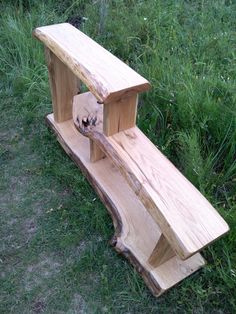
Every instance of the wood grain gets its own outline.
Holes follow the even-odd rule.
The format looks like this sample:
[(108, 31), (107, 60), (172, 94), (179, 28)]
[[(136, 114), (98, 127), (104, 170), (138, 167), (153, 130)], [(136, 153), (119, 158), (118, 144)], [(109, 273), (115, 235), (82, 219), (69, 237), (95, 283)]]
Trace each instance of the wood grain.
[(171, 247), (169, 243), (166, 239), (162, 233), (155, 247), (148, 260), (148, 261), (153, 267), (157, 267), (159, 266), (170, 259), (175, 256), (175, 253)]
[[(91, 118), (92, 116), (97, 118), (96, 127), (101, 133), (103, 129), (103, 104), (99, 104), (96, 99), (94, 95), (90, 92), (86, 92), (79, 95), (74, 96), (73, 101), (73, 116), (77, 118), (79, 118), (80, 124), (82, 124), (82, 120), (87, 118)], [(90, 160), (91, 162), (95, 162), (103, 158), (104, 158), (105, 155), (98, 145), (95, 144), (93, 140), (90, 140)]]
[(77, 76), (84, 82), (89, 89), (96, 97), (100, 102), (109, 103), (118, 100), (128, 93), (137, 93), (142, 92), (150, 88), (150, 83), (124, 63), (83, 33), (67, 23), (53, 25), (40, 27), (35, 29), (33, 35), (41, 41)]
[[(154, 295), (159, 295), (204, 265), (204, 261), (198, 251), (228, 231), (228, 226), (218, 213), (200, 193), (148, 139), (135, 125), (138, 93), (147, 90), (150, 86), (149, 82), (84, 34), (67, 23), (36, 28), (34, 35), (45, 44), (53, 104), (54, 114), (47, 115), (47, 122), (54, 131), (63, 148), (82, 170), (111, 214), (116, 232), (111, 242), (116, 250), (128, 258), (142, 276)], [(92, 92), (78, 95), (78, 77), (82, 80)], [(104, 104), (99, 106), (98, 101)]]
[(104, 153), (96, 143), (92, 140), (90, 140), (90, 160), (91, 162), (95, 162), (105, 157), (105, 154)]
[(75, 162), (85, 174), (111, 215), (115, 229), (115, 234), (111, 241), (116, 250), (129, 260), (140, 274), (151, 291), (155, 296), (159, 296), (164, 292), (206, 264), (199, 253), (184, 261), (180, 260), (177, 256), (171, 258), (158, 267), (154, 267), (147, 261), (155, 247), (161, 235), (161, 230), (142, 203), (129, 186), (118, 170), (107, 157), (95, 163), (90, 163), (89, 152), (89, 139), (81, 135), (75, 128), (73, 121), (69, 120), (62, 123), (56, 123), (52, 114), (47, 116), (47, 122), (55, 132), (59, 141), (66, 152)]
[[(107, 137), (96, 128), (89, 130), (84, 130), (83, 135), (87, 136), (95, 142), (112, 161), (119, 170), (135, 193), (160, 227), (165, 237), (175, 252), (183, 259), (188, 258), (227, 232), (229, 228), (227, 224), (207, 200), (156, 147), (136, 126), (128, 130), (121, 132), (109, 137)], [(81, 131), (76, 123), (76, 117), (73, 116), (75, 126)]]
[(110, 136), (135, 126), (136, 124), (136, 119), (138, 99), (138, 94), (133, 94), (128, 96), (124, 97), (117, 101), (104, 105), (103, 116), (103, 132), (106, 136)]
[(48, 69), (52, 100), (54, 116), (57, 122), (62, 122), (72, 118), (72, 104), (74, 95), (78, 94), (80, 87), (80, 82), (78, 78), (73, 74), (69, 68), (58, 59), (56, 55), (55, 55), (45, 46), (45, 53)]

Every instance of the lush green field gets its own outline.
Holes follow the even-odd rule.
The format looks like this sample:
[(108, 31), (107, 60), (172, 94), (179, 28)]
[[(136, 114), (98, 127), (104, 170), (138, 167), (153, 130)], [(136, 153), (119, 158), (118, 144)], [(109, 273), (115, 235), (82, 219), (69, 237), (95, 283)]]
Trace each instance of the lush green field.
[[(236, 105), (236, 4), (234, 0), (196, 1), (171, 0), (65, 1), (2, 1), (0, 5), (0, 204), (1, 211), (0, 282), (0, 313), (208, 313), (236, 313)], [(32, 29), (37, 26), (62, 22), (76, 16), (82, 30), (138, 71), (152, 83), (152, 90), (140, 98), (138, 125), (148, 136), (215, 206), (231, 227), (230, 233), (202, 252), (209, 263), (206, 267), (158, 299), (154, 298), (132, 266), (109, 246), (108, 242), (113, 233), (111, 218), (81, 173), (66, 155), (44, 123), (44, 115), (52, 111), (47, 75), (42, 46), (31, 37)]]

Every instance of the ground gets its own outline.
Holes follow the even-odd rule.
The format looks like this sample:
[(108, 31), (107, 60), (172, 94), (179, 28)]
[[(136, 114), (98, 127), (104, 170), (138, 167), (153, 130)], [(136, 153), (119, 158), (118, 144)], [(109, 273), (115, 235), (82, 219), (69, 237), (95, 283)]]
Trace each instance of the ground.
[[(236, 313), (236, 230), (236, 83), (235, 79), (236, 71), (235, 29), (236, 5), (233, 1), (185, 1), (181, 0), (115, 1), (49, 1), (1, 1), (0, 6), (0, 109), (1, 114), (0, 131), (0, 197), (1, 220), (0, 271), (0, 313), (225, 313)], [(52, 110), (48, 81), (42, 46), (30, 34), (36, 26), (68, 21), (74, 24), (140, 73), (152, 83), (152, 90), (141, 97), (139, 103), (138, 125), (147, 135), (209, 200), (229, 224), (231, 229), (229, 234), (204, 250), (203, 254), (208, 262), (207, 266), (158, 299), (154, 298), (132, 266), (109, 246), (109, 241), (113, 234), (112, 222), (106, 210), (82, 174), (65, 154), (44, 122), (44, 116)]]

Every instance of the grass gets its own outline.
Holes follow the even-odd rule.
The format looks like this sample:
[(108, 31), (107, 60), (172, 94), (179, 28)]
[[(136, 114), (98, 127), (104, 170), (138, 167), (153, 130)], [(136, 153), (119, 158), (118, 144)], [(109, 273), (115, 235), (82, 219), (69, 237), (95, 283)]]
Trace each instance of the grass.
[[(236, 313), (236, 228), (236, 67), (235, 32), (236, 5), (234, 1), (186, 1), (162, 0), (132, 1), (78, 1), (23, 1), (1, 1), (0, 6), (0, 107), (1, 114), (0, 131), (0, 169), (1, 247), (0, 272), (1, 276), (0, 313)], [(44, 115), (51, 111), (50, 96), (42, 46), (30, 36), (36, 26), (62, 22), (77, 16), (85, 17), (79, 28), (134, 68), (152, 83), (152, 90), (140, 98), (138, 124), (147, 135), (213, 204), (231, 227), (231, 232), (203, 252), (209, 263), (205, 268), (156, 300), (129, 263), (113, 251), (108, 243), (113, 233), (112, 222), (106, 210), (82, 175), (66, 155), (44, 123)]]

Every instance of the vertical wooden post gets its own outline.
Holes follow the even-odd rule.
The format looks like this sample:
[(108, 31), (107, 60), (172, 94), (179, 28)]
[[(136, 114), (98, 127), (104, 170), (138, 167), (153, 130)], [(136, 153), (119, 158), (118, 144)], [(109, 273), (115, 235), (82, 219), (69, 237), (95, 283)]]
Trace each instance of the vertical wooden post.
[(106, 104), (104, 104), (103, 119), (103, 131), (106, 136), (110, 136), (121, 131), (128, 129), (135, 126), (136, 122), (137, 107), (138, 99), (138, 94), (134, 94), (130, 95), (123, 98), (118, 101)]
[[(103, 111), (103, 131), (106, 136), (110, 136), (121, 131), (128, 129), (135, 126), (136, 122), (137, 107), (138, 99), (138, 94), (134, 94), (127, 96), (123, 98), (118, 101), (112, 102), (113, 103), (104, 104)], [(97, 161), (103, 158), (105, 155), (99, 147), (90, 139), (90, 160), (93, 162)]]
[(73, 96), (79, 93), (80, 87), (80, 82), (78, 78), (71, 71), (55, 54), (46, 47), (45, 48), (45, 54), (47, 62), (52, 99), (54, 118), (55, 121), (59, 123), (68, 120), (72, 118), (72, 106)]
[(105, 157), (105, 156), (104, 152), (100, 149), (98, 145), (96, 145), (94, 141), (90, 139), (90, 160), (91, 162), (95, 162)]
[(174, 256), (175, 256), (175, 253), (170, 246), (163, 234), (162, 233), (155, 247), (148, 260), (148, 261), (153, 267), (157, 267), (159, 266)]

